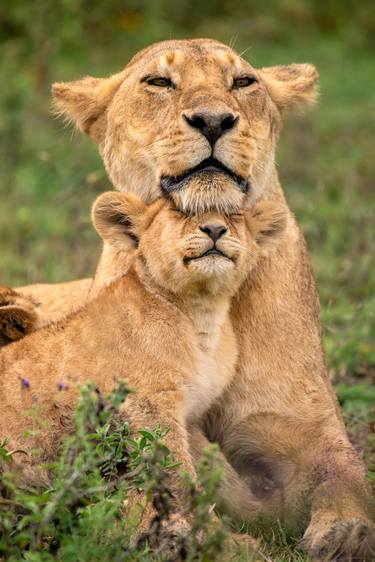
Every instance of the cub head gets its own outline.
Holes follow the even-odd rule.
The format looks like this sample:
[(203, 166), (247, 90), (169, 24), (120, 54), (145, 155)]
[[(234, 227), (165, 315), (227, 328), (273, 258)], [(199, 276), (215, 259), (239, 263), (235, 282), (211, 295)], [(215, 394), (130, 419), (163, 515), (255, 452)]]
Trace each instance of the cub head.
[(213, 208), (221, 212), (232, 213), (254, 203), (270, 186), (276, 173), (274, 162), (275, 148), (281, 126), (281, 115), (289, 108), (311, 104), (316, 96), (317, 71), (311, 64), (295, 64), (257, 69), (226, 45), (210, 39), (166, 41), (152, 45), (138, 53), (121, 72), (108, 78), (87, 77), (77, 81), (53, 84), (52, 92), (59, 112), (96, 141), (110, 178), (117, 189), (131, 191), (146, 202), (151, 202), (162, 196), (173, 199), (175, 205), (185, 212), (204, 212)]
[(134, 253), (135, 267), (142, 277), (146, 276), (154, 284), (175, 294), (205, 293), (233, 295), (247, 275), (259, 262), (261, 258), (266, 256), (276, 249), (282, 238), (286, 227), (287, 217), (284, 207), (278, 202), (259, 202), (247, 211), (225, 215), (213, 210), (197, 215), (188, 215), (177, 209), (173, 203), (162, 198), (147, 206), (132, 194), (105, 192), (94, 203), (92, 216), (96, 229), (107, 245), (111, 247), (118, 259), (130, 252)]

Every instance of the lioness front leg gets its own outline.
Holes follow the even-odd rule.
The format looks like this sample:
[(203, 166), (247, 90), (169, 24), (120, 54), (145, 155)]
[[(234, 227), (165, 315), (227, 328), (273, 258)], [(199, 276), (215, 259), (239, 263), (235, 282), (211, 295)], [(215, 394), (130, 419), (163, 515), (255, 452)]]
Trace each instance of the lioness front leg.
[(0, 347), (7, 344), (20, 339), (26, 335), (38, 329), (40, 322), (40, 317), (37, 305), (31, 298), (22, 295), (7, 286), (0, 285)]
[[(252, 493), (250, 488), (246, 482), (238, 473), (228, 461), (220, 449), (218, 457), (223, 470), (222, 478), (218, 490), (218, 507), (237, 521), (248, 521), (257, 518), (262, 512), (264, 507), (263, 502)], [(194, 463), (198, 464), (204, 449), (212, 445), (203, 432), (202, 428), (197, 425), (189, 426), (189, 444)]]
[(306, 502), (309, 508), (308, 523), (302, 543), (314, 561), (370, 562), (375, 560), (375, 533), (374, 512), (370, 486), (366, 479), (366, 467), (350, 443), (340, 419), (335, 418), (333, 414), (325, 419), (322, 411), (320, 422), (315, 420), (315, 435), (311, 431), (311, 426), (300, 424), (300, 428), (295, 430), (296, 437), (299, 442), (298, 450), (287, 454), (286, 462), (290, 463), (289, 459), (294, 457), (296, 471), (303, 475), (297, 486), (289, 485), (287, 491), (288, 500), (286, 506)]
[[(339, 420), (334, 418), (334, 413), (323, 415), (323, 409), (319, 419), (309, 418), (306, 407), (303, 420), (292, 415), (263, 413), (245, 418), (230, 430), (231, 435), (243, 436), (241, 438), (224, 440), (222, 444), (224, 451), (241, 477), (247, 482), (253, 494), (263, 500), (265, 509), (269, 504), (269, 515), (280, 519), (294, 534), (305, 530), (302, 542), (312, 559), (321, 562), (369, 562), (375, 560), (375, 529), (370, 489), (365, 480), (366, 468), (350, 444)], [(245, 517), (249, 522), (254, 521), (254, 512), (251, 505)]]
[(328, 451), (319, 464), (314, 467), (319, 482), (312, 495), (311, 519), (303, 539), (303, 544), (314, 560), (323, 561), (334, 561), (339, 560), (340, 562), (363, 561), (375, 561), (375, 533), (374, 514), (370, 494), (370, 486), (366, 486), (364, 479), (365, 473), (364, 468), (352, 450), (348, 448), (344, 450)]

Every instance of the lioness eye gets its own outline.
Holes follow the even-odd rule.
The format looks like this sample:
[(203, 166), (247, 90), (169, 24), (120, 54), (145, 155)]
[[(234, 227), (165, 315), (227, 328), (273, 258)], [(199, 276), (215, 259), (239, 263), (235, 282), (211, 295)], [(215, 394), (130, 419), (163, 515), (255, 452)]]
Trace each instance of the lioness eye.
[(147, 78), (146, 81), (149, 85), (160, 87), (169, 87), (173, 86), (172, 81), (168, 78), (161, 77), (158, 77), (154, 78)]
[(186, 214), (182, 211), (178, 209), (174, 208), (170, 209), (171, 212), (181, 217), (181, 216), (186, 217)]
[(255, 77), (248, 76), (246, 77), (242, 77), (234, 79), (233, 83), (233, 87), (236, 88), (243, 88), (251, 85), (257, 81)]

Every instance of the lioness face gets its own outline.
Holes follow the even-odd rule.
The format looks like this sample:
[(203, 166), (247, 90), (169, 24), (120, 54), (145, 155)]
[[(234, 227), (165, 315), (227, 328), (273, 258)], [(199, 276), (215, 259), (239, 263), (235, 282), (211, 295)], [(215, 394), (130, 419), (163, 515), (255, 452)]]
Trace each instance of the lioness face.
[(315, 97), (316, 69), (311, 65), (293, 65), (257, 70), (226, 45), (210, 40), (184, 40), (158, 43), (142, 51), (134, 57), (123, 71), (107, 79), (86, 78), (78, 82), (54, 84), (53, 91), (59, 109), (76, 123), (78, 127), (96, 140), (108, 172), (117, 189), (133, 192), (148, 203), (163, 195), (169, 198), (184, 212), (204, 212), (211, 209), (232, 213), (254, 202), (264, 190), (270, 181), (274, 168), (275, 147), (280, 127), (282, 109), (297, 103), (307, 103)]
[(176, 294), (196, 292), (207, 292), (215, 294), (234, 294), (251, 269), (255, 267), (261, 257), (269, 253), (278, 243), (286, 227), (286, 211), (281, 204), (273, 202), (264, 202), (256, 204), (251, 210), (227, 215), (212, 210), (199, 215), (187, 215), (176, 208), (172, 202), (162, 199), (148, 206), (129, 194), (107, 192), (99, 197), (93, 207), (93, 220), (97, 230), (104, 240), (118, 251), (128, 252), (136, 249), (135, 255), (141, 269), (151, 276), (155, 284)]

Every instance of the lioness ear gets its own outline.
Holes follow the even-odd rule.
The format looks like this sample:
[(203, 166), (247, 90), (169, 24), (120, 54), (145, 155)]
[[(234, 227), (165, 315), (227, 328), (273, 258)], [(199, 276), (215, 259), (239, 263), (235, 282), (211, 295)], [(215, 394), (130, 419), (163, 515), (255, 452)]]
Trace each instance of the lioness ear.
[(144, 226), (142, 218), (148, 206), (135, 196), (129, 193), (105, 192), (97, 198), (93, 205), (92, 212), (92, 217), (93, 223), (98, 233), (104, 241), (122, 251), (126, 251), (136, 248)]
[(255, 237), (257, 243), (263, 250), (267, 251), (277, 246), (280, 240), (283, 236), (285, 232), (287, 224), (287, 210), (282, 204), (272, 201), (263, 201), (256, 204), (251, 210), (249, 219), (251, 222), (250, 226)]
[(96, 140), (100, 137), (101, 128), (98, 127), (100, 119), (104, 115), (111, 100), (124, 79), (124, 73), (121, 72), (108, 78), (101, 78), (86, 77), (80, 80), (69, 82), (61, 82), (52, 84), (52, 93), (58, 114), (66, 117), (68, 121), (74, 123), (79, 130), (88, 134)]
[(318, 94), (318, 74), (314, 65), (310, 64), (290, 64), (290, 65), (266, 67), (259, 70), (260, 75), (264, 82), (270, 96), (281, 111), (285, 109), (301, 106), (311, 105), (316, 101)]

